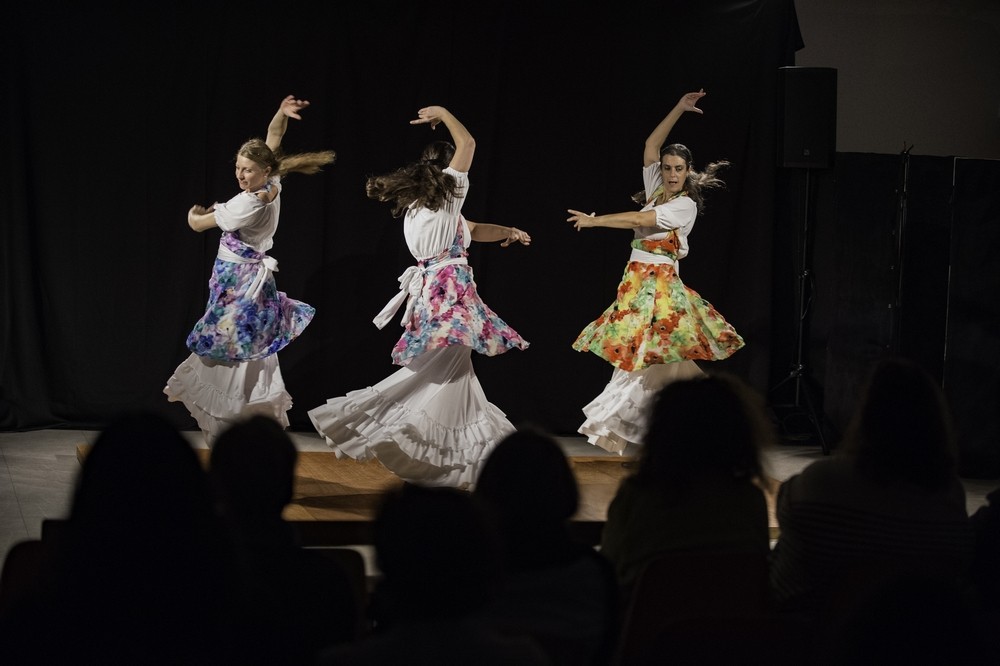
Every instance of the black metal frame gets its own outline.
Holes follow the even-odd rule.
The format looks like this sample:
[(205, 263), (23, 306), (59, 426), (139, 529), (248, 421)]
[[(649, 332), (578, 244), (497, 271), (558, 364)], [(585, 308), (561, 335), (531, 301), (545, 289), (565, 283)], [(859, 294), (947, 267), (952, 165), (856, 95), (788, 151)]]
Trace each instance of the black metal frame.
[(811, 189), (810, 168), (804, 168), (804, 202), (800, 243), (800, 262), (798, 268), (798, 323), (796, 335), (796, 355), (788, 375), (774, 386), (771, 391), (775, 391), (789, 382), (794, 382), (794, 408), (801, 411), (804, 403), (806, 415), (820, 443), (824, 455), (830, 454), (830, 448), (823, 431), (823, 427), (812, 398), (807, 387), (803, 386), (808, 374), (804, 359), (805, 326), (811, 300), (811, 280), (812, 276), (809, 259), (809, 240), (811, 209)]

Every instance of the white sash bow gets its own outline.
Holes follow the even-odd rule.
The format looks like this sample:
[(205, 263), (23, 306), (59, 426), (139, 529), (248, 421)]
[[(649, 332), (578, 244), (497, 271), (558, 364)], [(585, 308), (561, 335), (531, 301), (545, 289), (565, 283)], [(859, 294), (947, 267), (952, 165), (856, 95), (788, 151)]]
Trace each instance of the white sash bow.
[(427, 267), (413, 266), (408, 267), (398, 278), (400, 285), (400, 290), (383, 308), (372, 321), (380, 330), (386, 325), (405, 300), (406, 307), (400, 323), (404, 327), (411, 316), (416, 302), (422, 290), (425, 275), (449, 265), (468, 265), (467, 259), (463, 257), (454, 257), (435, 263)]

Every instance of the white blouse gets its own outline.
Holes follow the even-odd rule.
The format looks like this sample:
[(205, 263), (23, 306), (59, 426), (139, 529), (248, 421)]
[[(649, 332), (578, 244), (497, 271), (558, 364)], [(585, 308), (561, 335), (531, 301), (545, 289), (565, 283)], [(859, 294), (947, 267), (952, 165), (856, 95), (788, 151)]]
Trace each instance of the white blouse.
[[(681, 196), (659, 205), (648, 203), (643, 207), (642, 211), (654, 210), (656, 214), (656, 225), (649, 227), (640, 227), (635, 230), (635, 238), (652, 239), (658, 239), (664, 237), (669, 230), (676, 229), (679, 242), (678, 259), (685, 257), (689, 251), (688, 235), (692, 232), (697, 215), (697, 205), (689, 196)], [(651, 197), (653, 192), (663, 184), (659, 161), (643, 167), (643, 178), (647, 200)]]
[[(436, 211), (421, 207), (410, 207), (404, 216), (403, 225), (404, 238), (413, 257), (418, 260), (434, 257), (449, 248), (454, 237), (460, 213), (468, 191), (468, 173), (459, 171), (447, 166), (443, 171), (453, 176), (457, 180), (459, 187), (455, 198)], [(471, 242), (471, 233), (463, 217), (464, 244), (467, 249)]]
[(280, 176), (275, 176), (270, 179), (270, 187), (278, 187), (278, 193), (270, 203), (260, 200), (255, 193), (241, 192), (223, 204), (215, 204), (214, 210), (216, 223), (223, 231), (239, 231), (240, 239), (260, 252), (265, 252), (273, 247), (273, 237), (277, 229), (280, 210)]

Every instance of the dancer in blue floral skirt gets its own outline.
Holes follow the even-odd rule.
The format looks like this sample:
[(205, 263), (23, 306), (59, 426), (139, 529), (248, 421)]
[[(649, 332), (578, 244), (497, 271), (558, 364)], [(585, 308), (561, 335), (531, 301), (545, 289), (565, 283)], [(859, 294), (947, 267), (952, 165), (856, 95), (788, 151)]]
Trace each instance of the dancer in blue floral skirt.
[(195, 205), (188, 212), (188, 224), (199, 232), (219, 227), (223, 232), (209, 284), (209, 297), (205, 313), (189, 333), (186, 344), (191, 353), (171, 375), (164, 390), (170, 400), (183, 402), (197, 422), (209, 445), (230, 422), (246, 415), (262, 412), (288, 427), (287, 412), (293, 404), (282, 379), (276, 354), (301, 333), (315, 314), (314, 308), (278, 292), (273, 275), (278, 263), (265, 253), (272, 248), (280, 211), (281, 178), (288, 173), (316, 173), (324, 165), (333, 162), (335, 155), (330, 151), (282, 155), (279, 149), (289, 118), (301, 119), (300, 113), (310, 102), (289, 96), (285, 98), (268, 126), (267, 139), (251, 139), (241, 146), (235, 158), (235, 173), (241, 192), (225, 203), (207, 207)]

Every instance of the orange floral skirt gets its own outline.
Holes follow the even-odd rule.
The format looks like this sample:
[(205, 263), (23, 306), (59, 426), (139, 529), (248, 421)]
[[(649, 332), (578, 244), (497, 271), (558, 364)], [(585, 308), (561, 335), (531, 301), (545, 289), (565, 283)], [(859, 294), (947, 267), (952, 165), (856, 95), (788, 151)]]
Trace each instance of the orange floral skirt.
[(744, 340), (711, 304), (681, 281), (672, 264), (654, 264), (632, 261), (627, 266), (618, 289), (616, 301), (581, 332), (573, 344), (575, 350), (583, 352), (590, 351), (622, 370), (635, 371), (651, 365), (689, 360), (721, 360), (727, 358), (745, 345)]

